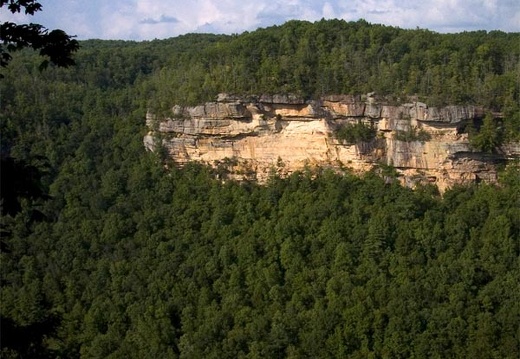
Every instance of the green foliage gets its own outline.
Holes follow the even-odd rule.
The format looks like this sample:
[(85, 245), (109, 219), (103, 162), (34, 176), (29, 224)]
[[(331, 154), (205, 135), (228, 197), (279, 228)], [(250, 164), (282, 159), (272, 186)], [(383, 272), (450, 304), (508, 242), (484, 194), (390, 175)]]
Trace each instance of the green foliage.
[(498, 126), (496, 121), (493, 117), (489, 112), (483, 119), (483, 123), (478, 132), (474, 131), (470, 131), (469, 141), (471, 146), (477, 150), (483, 152), (496, 152), (499, 146), (502, 145), (503, 141), (502, 129)]
[(348, 123), (341, 126), (334, 132), (336, 139), (341, 142), (351, 145), (356, 144), (360, 142), (369, 142), (373, 140), (376, 136), (377, 131), (373, 125), (368, 125), (362, 122), (355, 123)]
[[(100, 41), (83, 42), (75, 68), (38, 71), (39, 57), (18, 51), (0, 83), (2, 152), (29, 166), (38, 196), (18, 192), (16, 212), (2, 212), (0, 267), (1, 278), (2, 356), (199, 358), (214, 357), (479, 357), (518, 358), (518, 296), (520, 223), (518, 167), (508, 167), (499, 186), (484, 185), (452, 188), (441, 197), (428, 186), (414, 192), (371, 172), (362, 177), (328, 171), (302, 171), (284, 179), (272, 175), (267, 185), (217, 181), (211, 168), (191, 163), (180, 170), (143, 150), (144, 120), (152, 98), (165, 105), (210, 98), (219, 90), (279, 92), (283, 89), (341, 92), (361, 91), (380, 82), (389, 89), (411, 85), (430, 91), (458, 81), (452, 78), (456, 64), (485, 82), (488, 73), (506, 73), (515, 63), (514, 46), (507, 46), (518, 35), (499, 33), (472, 33), (448, 35), (333, 20), (314, 24), (295, 22), (234, 37), (201, 34), (144, 43)], [(431, 87), (401, 70), (423, 61), (429, 66)], [(375, 70), (390, 74), (381, 81), (365, 76)], [(381, 176), (392, 179), (397, 174), (389, 167), (381, 166)], [(313, 77), (315, 65), (323, 75)], [(505, 91), (500, 97), (517, 96)]]
[(504, 142), (520, 142), (520, 105), (519, 103), (512, 105), (506, 107), (504, 115), (504, 119), (503, 123), (504, 129)]
[(415, 141), (426, 142), (431, 140), (431, 136), (428, 132), (423, 129), (416, 126), (410, 126), (408, 130), (397, 130), (394, 136), (395, 140), (406, 142), (411, 142)]
[(457, 34), (440, 34), (425, 30), (407, 30), (379, 25), (371, 25), (364, 21), (350, 22), (339, 20), (325, 20), (317, 22), (291, 21), (281, 26), (275, 26), (240, 35), (222, 36), (203, 34), (191, 34), (172, 39), (156, 41), (145, 44), (151, 60), (145, 63), (152, 64), (156, 61), (165, 61), (164, 65), (154, 71), (142, 84), (149, 94), (149, 105), (156, 113), (169, 110), (173, 104), (196, 104), (213, 99), (220, 92), (245, 94), (284, 93), (295, 93), (307, 98), (315, 98), (323, 95), (340, 93), (361, 94), (375, 91), (380, 94), (400, 98), (404, 94), (416, 94), (433, 106), (467, 103), (480, 105), (495, 111), (514, 114), (507, 117), (504, 125), (516, 130), (517, 105), (520, 101), (520, 92), (517, 75), (520, 70), (520, 50), (517, 45), (520, 40), (518, 33), (488, 32), (480, 31)]
[[(515, 80), (519, 64), (518, 34), (497, 32), (472, 32), (460, 34), (439, 34), (424, 30), (407, 30), (379, 25), (371, 25), (363, 21), (349, 22), (338, 20), (313, 22), (292, 21), (282, 25), (233, 36), (201, 34), (190, 34), (171, 39), (142, 43), (89, 41), (80, 44), (90, 52), (96, 44), (100, 56), (108, 46), (121, 47), (126, 56), (115, 55), (106, 61), (125, 62), (126, 67), (135, 60), (144, 73), (152, 75), (142, 85), (152, 96), (146, 97), (156, 109), (168, 109), (173, 104), (194, 104), (213, 99), (220, 92), (251, 94), (293, 92), (309, 98), (334, 93), (366, 93), (372, 91), (385, 95), (417, 94), (433, 105), (464, 103), (475, 103), (499, 111), (519, 103), (518, 81)], [(99, 72), (105, 83), (111, 80), (114, 68), (110, 66)], [(148, 56), (140, 60), (136, 56)]]
[[(0, 66), (6, 67), (12, 58), (11, 53), (26, 48), (31, 48), (35, 50), (39, 50), (39, 54), (48, 58), (40, 64), (40, 69), (46, 68), (50, 62), (58, 66), (67, 67), (75, 64), (71, 55), (79, 49), (79, 42), (59, 29), (50, 31), (41, 25), (32, 23), (30, 24), (17, 24), (10, 22), (2, 22), (0, 25)], [(0, 2), (0, 8), (6, 7), (12, 13), (19, 13), (23, 10), (24, 14), (34, 15), (35, 12), (39, 11), (43, 8), (39, 2), (32, 0), (4, 0)]]

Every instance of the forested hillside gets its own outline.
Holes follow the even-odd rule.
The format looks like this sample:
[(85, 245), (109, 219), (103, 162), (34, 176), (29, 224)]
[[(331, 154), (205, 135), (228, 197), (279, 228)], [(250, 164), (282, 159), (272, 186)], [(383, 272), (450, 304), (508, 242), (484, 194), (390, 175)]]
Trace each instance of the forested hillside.
[(295, 22), (234, 36), (195, 34), (151, 42), (83, 41), (74, 68), (38, 70), (41, 59), (31, 52), (17, 52), (0, 80), (2, 178), (1, 255), (1, 355), (6, 358), (48, 357), (71, 358), (254, 358), (301, 357), (398, 358), (517, 358), (520, 354), (520, 172), (514, 165), (503, 170), (498, 186), (482, 185), (452, 188), (441, 197), (434, 187), (404, 188), (391, 179), (396, 173), (386, 165), (361, 177), (308, 169), (284, 179), (273, 176), (264, 187), (253, 183), (217, 182), (211, 169), (193, 163), (179, 170), (159, 154), (146, 152), (142, 143), (147, 109), (165, 110), (175, 103), (191, 104), (214, 98), (217, 93), (295, 93), (310, 98), (324, 94), (377, 92), (394, 98), (414, 94), (430, 104), (471, 103), (503, 113), (503, 123), (496, 135), (518, 140), (520, 119), (519, 108), (520, 34), (478, 32), (442, 35), (425, 30), (405, 30), (360, 22), (333, 21)]

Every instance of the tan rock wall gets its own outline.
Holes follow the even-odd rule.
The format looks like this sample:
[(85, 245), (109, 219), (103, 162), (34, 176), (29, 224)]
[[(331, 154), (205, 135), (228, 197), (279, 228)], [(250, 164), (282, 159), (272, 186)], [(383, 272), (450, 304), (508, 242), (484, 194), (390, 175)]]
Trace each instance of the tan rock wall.
[[(503, 159), (496, 156), (482, 156), (472, 153), (467, 135), (458, 133), (458, 127), (483, 115), (482, 109), (472, 106), (450, 106), (443, 108), (429, 108), (426, 104), (415, 102), (397, 106), (382, 103), (369, 96), (363, 100), (358, 97), (345, 95), (329, 96), (315, 101), (304, 101), (298, 97), (280, 95), (243, 98), (219, 94), (219, 101), (193, 107), (174, 106), (171, 118), (156, 119), (151, 113), (146, 117), (150, 131), (144, 141), (147, 148), (153, 151), (157, 142), (153, 140), (161, 135), (163, 145), (174, 160), (181, 165), (189, 161), (200, 161), (213, 165), (234, 159), (234, 178), (241, 178), (239, 172), (263, 182), (273, 169), (282, 174), (287, 174), (307, 166), (349, 167), (356, 171), (366, 171), (378, 163), (391, 164), (403, 174), (402, 183), (412, 186), (418, 182), (436, 183), (441, 190), (458, 183), (465, 183), (479, 180), (492, 181), (496, 179), (495, 163)], [(377, 138), (370, 142), (347, 145), (337, 142), (333, 132), (343, 123), (359, 121), (373, 124), (377, 130)], [(411, 127), (426, 132), (432, 137), (427, 141), (403, 142), (395, 138), (399, 131), (410, 131)]]

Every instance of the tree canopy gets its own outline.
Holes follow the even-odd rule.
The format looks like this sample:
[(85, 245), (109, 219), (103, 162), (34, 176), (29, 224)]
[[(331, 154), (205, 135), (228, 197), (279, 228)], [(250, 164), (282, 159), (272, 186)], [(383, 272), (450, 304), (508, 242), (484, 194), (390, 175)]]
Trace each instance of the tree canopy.
[[(517, 134), (514, 107), (519, 95), (513, 75), (518, 67), (518, 34), (476, 32), (450, 35), (333, 20), (315, 23), (293, 22), (236, 36), (193, 34), (171, 39), (137, 43), (125, 41), (83, 41), (74, 67), (39, 70), (40, 56), (29, 51), (15, 52), (0, 84), (2, 103), (0, 114), (1, 149), (29, 171), (22, 174), (32, 191), (12, 193), (17, 210), (1, 212), (0, 293), (1, 357), (217, 358), (390, 357), (517, 358), (520, 353), (518, 292), (520, 273), (520, 173), (515, 165), (504, 169), (497, 185), (483, 184), (451, 188), (441, 197), (435, 187), (425, 186), (414, 191), (382, 178), (374, 171), (361, 176), (306, 169), (283, 179), (273, 175), (266, 185), (217, 181), (212, 168), (193, 163), (179, 169), (143, 148), (147, 109), (210, 98), (222, 91), (251, 93), (297, 91), (313, 96), (325, 92), (361, 92), (369, 88), (395, 95), (415, 89), (422, 95), (457, 101), (472, 101), (504, 110), (503, 132)], [(480, 140), (487, 147), (491, 125), (485, 122)], [(369, 135), (370, 128), (359, 128), (359, 141)]]

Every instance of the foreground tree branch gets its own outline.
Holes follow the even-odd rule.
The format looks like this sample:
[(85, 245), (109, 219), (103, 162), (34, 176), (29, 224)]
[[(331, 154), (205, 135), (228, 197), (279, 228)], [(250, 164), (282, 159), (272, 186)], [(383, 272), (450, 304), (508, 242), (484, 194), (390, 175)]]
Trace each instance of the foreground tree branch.
[[(46, 58), (40, 65), (40, 69), (46, 68), (49, 63), (62, 67), (67, 67), (75, 64), (72, 56), (79, 48), (79, 42), (63, 31), (58, 29), (54, 30), (48, 30), (44, 26), (37, 24), (16, 24), (12, 22), (4, 22), (0, 24), (0, 66), (7, 67), (12, 58), (11, 53), (26, 48), (31, 48), (35, 50), (39, 50), (39, 54)], [(0, 8), (8, 7), (6, 8), (13, 13), (18, 13), (24, 11), (25, 14), (32, 15), (36, 12), (42, 9), (42, 5), (33, 0), (0, 0)]]

